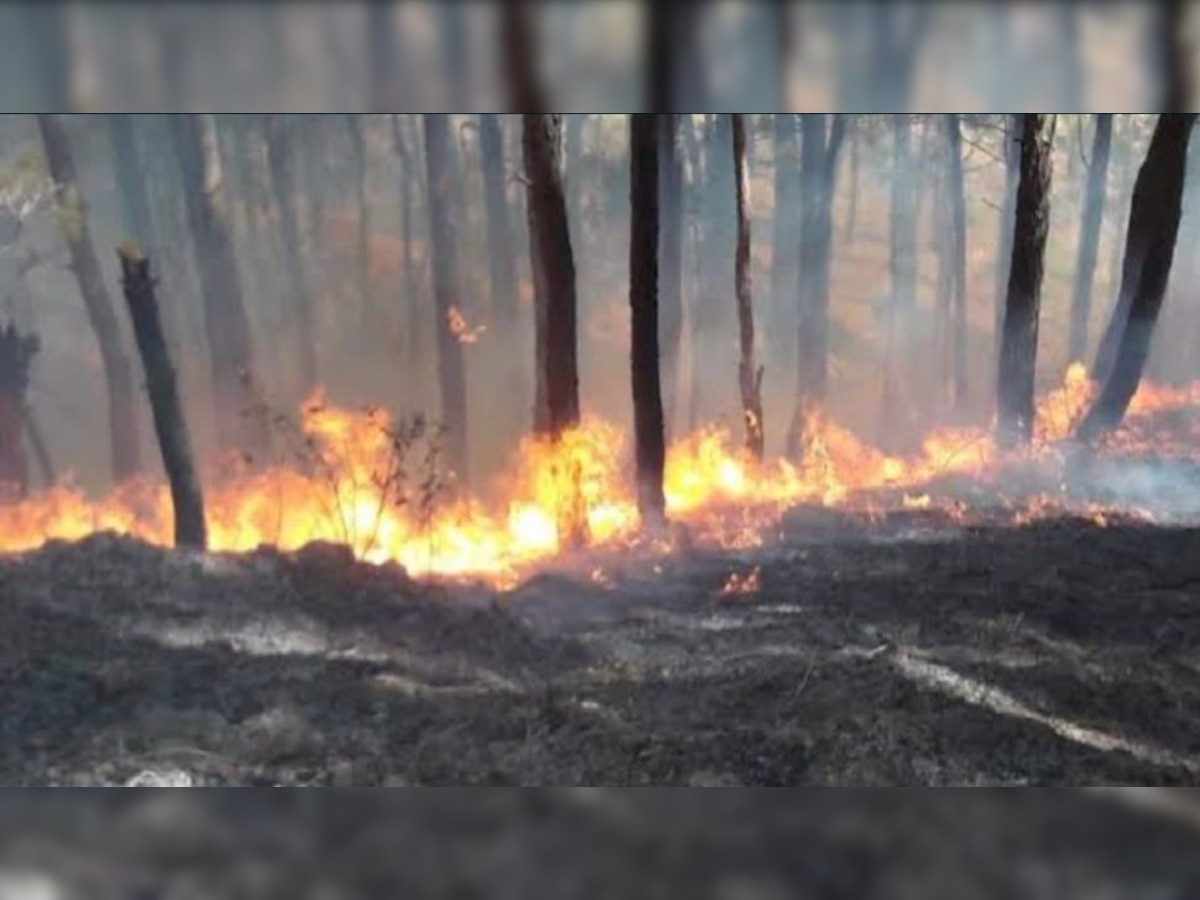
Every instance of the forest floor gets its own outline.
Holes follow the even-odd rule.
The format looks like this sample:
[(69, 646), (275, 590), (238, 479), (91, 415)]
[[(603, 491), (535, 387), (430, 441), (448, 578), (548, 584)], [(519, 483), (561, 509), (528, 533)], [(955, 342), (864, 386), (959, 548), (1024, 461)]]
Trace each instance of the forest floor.
[(1200, 531), (1068, 520), (992, 528), (903, 527), (802, 509), (789, 515), (773, 545), (739, 553), (695, 550), (666, 557), (596, 556), (535, 576), (508, 594), (478, 587), (419, 584), (395, 567), (359, 566), (337, 547), (315, 546), (298, 554), (187, 555), (105, 535), (0, 561), (0, 778), (4, 786), (156, 784), (294, 786), (461, 785), (1190, 785), (1200, 778)]

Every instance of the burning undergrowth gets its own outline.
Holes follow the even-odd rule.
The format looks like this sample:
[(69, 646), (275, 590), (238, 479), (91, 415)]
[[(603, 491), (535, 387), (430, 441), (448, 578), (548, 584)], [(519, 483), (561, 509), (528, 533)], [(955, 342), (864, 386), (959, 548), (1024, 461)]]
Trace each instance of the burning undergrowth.
[[(308, 405), (275, 461), (210, 481), (207, 500), (211, 545), (217, 551), (246, 551), (268, 544), (288, 551), (316, 541), (343, 543), (368, 562), (398, 562), (414, 574), (481, 577), (503, 583), (578, 546), (670, 551), (682, 541), (729, 548), (758, 546), (778, 532), (782, 514), (789, 509), (824, 510), (865, 523), (917, 523), (956, 526), (993, 522), (1020, 524), (1046, 517), (1081, 514), (1101, 523), (1120, 516), (1179, 524), (1200, 520), (1200, 469), (1192, 454), (1200, 433), (1200, 385), (1181, 389), (1145, 384), (1135, 399), (1125, 426), (1103, 448), (1078, 447), (1069, 437), (1094, 391), (1081, 366), (1075, 366), (1060, 387), (1041, 401), (1034, 443), (1022, 452), (1001, 454), (987, 429), (949, 428), (931, 432), (919, 452), (907, 457), (888, 456), (822, 415), (809, 422), (807, 449), (800, 460), (750, 461), (729, 431), (710, 426), (676, 443), (668, 453), (665, 488), (669, 515), (680, 527), (656, 539), (640, 536), (625, 435), (611, 423), (591, 418), (555, 445), (530, 439), (522, 445), (510, 474), (487, 498), (468, 495), (440, 468), (439, 430), (421, 419), (395, 423), (381, 411), (351, 412), (317, 400)], [(108, 530), (164, 545), (170, 541), (170, 496), (161, 485), (139, 483), (95, 501), (68, 484), (9, 505), (0, 532), (0, 550), (19, 553), (53, 539), (71, 540)]]

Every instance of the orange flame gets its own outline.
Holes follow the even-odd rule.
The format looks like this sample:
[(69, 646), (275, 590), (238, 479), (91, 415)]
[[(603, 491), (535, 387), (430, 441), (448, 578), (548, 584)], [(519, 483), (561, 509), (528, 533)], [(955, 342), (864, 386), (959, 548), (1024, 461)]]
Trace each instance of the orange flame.
[[(594, 546), (621, 545), (636, 539), (638, 518), (626, 442), (619, 427), (591, 417), (556, 443), (529, 439), (522, 444), (498, 503), (442, 494), (420, 470), (419, 447), (397, 445), (393, 424), (382, 411), (354, 412), (327, 405), (319, 397), (305, 408), (300, 426), (309, 455), (299, 460), (234, 474), (209, 487), (206, 497), (211, 547), (219, 551), (245, 551), (267, 543), (290, 551), (316, 540), (346, 543), (367, 562), (397, 561), (417, 575), (484, 577), (505, 584), (527, 567), (559, 554), (581, 535)], [(664, 476), (668, 514), (691, 534), (727, 547), (755, 547), (783, 509), (800, 504), (843, 505), (872, 490), (897, 490), (895, 504), (914, 511), (940, 506), (955, 514), (958, 505), (938, 499), (928, 485), (941, 476), (960, 473), (999, 486), (1004, 463), (988, 429), (939, 429), (928, 436), (919, 453), (905, 459), (886, 455), (820, 414), (805, 429), (812, 438), (802, 459), (753, 461), (728, 431), (709, 426), (670, 447)], [(115, 531), (165, 545), (172, 538), (170, 495), (160, 484), (134, 483), (94, 501), (70, 483), (5, 506), (0, 528), (0, 552), (24, 552), (52, 539), (75, 540), (98, 531)], [(1067, 437), (1095, 392), (1081, 365), (1071, 367), (1062, 386), (1041, 401), (1034, 444), (1019, 459), (1056, 460), (1055, 443)], [(1145, 453), (1160, 436), (1153, 429), (1158, 416), (1200, 409), (1200, 386), (1170, 388), (1147, 383), (1134, 398), (1126, 428), (1112, 440), (1118, 452)], [(1062, 497), (1051, 494), (1026, 503), (1017, 519), (1028, 522), (1062, 508)], [(1200, 439), (1200, 416), (1191, 416), (1186, 451)], [(1075, 509), (1099, 522), (1109, 521), (1104, 508)], [(753, 578), (726, 587), (735, 592)], [(404, 451), (415, 458), (397, 460)]]

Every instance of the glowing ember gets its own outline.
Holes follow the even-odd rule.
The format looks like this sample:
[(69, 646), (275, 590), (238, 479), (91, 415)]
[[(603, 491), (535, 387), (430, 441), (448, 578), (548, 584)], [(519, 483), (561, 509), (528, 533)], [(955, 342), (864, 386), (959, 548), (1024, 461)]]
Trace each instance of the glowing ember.
[(747, 596), (757, 594), (761, 588), (761, 567), (756, 567), (746, 573), (732, 573), (720, 592), (722, 596)]
[[(619, 428), (593, 417), (555, 444), (530, 439), (523, 444), (509, 478), (500, 486), (501, 501), (489, 504), (445, 489), (436, 466), (436, 432), (422, 423), (392, 423), (382, 411), (350, 412), (315, 399), (305, 410), (297, 431), (303, 452), (286, 462), (210, 480), (207, 492), (210, 540), (214, 550), (246, 551), (267, 543), (289, 551), (316, 540), (346, 543), (367, 562), (398, 561), (416, 575), (473, 576), (509, 584), (522, 569), (579, 546), (639, 546), (652, 552), (672, 550), (672, 538), (640, 543), (629, 449)], [(909, 510), (941, 509), (954, 518), (967, 515), (960, 502), (942, 498), (928, 485), (943, 475), (965, 475), (1001, 502), (1006, 473), (1027, 462), (1062, 467), (1058, 443), (1068, 437), (1094, 391), (1082, 367), (1072, 366), (1062, 387), (1043, 398), (1034, 445), (1017, 458), (1001, 459), (988, 430), (942, 429), (929, 435), (918, 454), (908, 458), (888, 457), (822, 416), (808, 423), (809, 445), (802, 459), (754, 462), (743, 453), (738, 439), (720, 428), (707, 428), (678, 442), (668, 452), (665, 487), (669, 516), (685, 528), (687, 538), (732, 548), (758, 547), (788, 506), (850, 504), (869, 513), (870, 491), (899, 491), (895, 504)], [(0, 552), (24, 552), (52, 539), (75, 540), (98, 531), (112, 531), (168, 544), (172, 532), (169, 493), (155, 484), (132, 484), (94, 501), (69, 484), (6, 506), (0, 528)], [(1200, 406), (1200, 386), (1174, 389), (1145, 383), (1133, 402), (1126, 427), (1109, 442), (1111, 452), (1146, 455), (1167, 450), (1189, 458), (1200, 434)], [(1070, 504), (1062, 490), (1019, 502), (1012, 511), (1018, 523), (1070, 511), (1104, 524), (1112, 511), (1096, 505)], [(1180, 447), (1169, 447), (1161, 432), (1161, 417), (1170, 414), (1175, 429), (1183, 419)], [(727, 587), (736, 593), (756, 581), (748, 575)], [(603, 585), (608, 577), (596, 569), (591, 580)]]

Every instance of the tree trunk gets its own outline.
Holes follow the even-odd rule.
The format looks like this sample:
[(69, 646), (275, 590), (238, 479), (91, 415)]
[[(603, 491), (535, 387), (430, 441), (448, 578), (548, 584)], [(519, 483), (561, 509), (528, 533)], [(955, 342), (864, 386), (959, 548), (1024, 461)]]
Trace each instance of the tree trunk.
[(1017, 187), (1019, 181), (1023, 132), (1025, 117), (1020, 114), (1010, 114), (1005, 117), (1005, 191), (1001, 208), (998, 249), (995, 269), (996, 279), (995, 298), (995, 339), (998, 352), (1002, 339), (1008, 290), (1013, 254), (1013, 244), (1016, 219)]
[(1160, 116), (1145, 160), (1138, 174), (1131, 205), (1119, 301), (1108, 327), (1093, 374), (1104, 386), (1079, 428), (1079, 436), (1086, 441), (1094, 440), (1119, 425), (1138, 386), (1143, 371), (1170, 274), (1181, 217), (1183, 188), (1186, 175), (1187, 149), (1196, 113), (1165, 113)]
[[(415, 238), (414, 199), (421, 182), (421, 168), (415, 160), (415, 151), (410, 151), (403, 127), (403, 115), (397, 114), (392, 117), (394, 146), (401, 165), (401, 223), (404, 276), (403, 293), (406, 372), (409, 383), (409, 401), (415, 402), (417, 395), (422, 347), (422, 275), (426, 259), (421, 260), (422, 270), (418, 271), (418, 265), (413, 249)], [(416, 129), (415, 120), (410, 115), (409, 120), (414, 123), (412, 130)]]
[(849, 201), (843, 235), (843, 243), (849, 244), (855, 241), (861, 180), (860, 173), (861, 138), (858, 127), (852, 127), (849, 134), (850, 168), (850, 174)]
[(891, 302), (897, 322), (897, 332), (900, 353), (906, 354), (912, 349), (910, 340), (916, 304), (917, 264), (917, 176), (913, 162), (911, 144), (911, 124), (907, 115), (892, 115), (891, 120), (893, 139), (893, 163), (890, 212), (890, 260)]
[(23, 437), (27, 427), (26, 416), (26, 396), (29, 384), (31, 363), (39, 348), (39, 339), (32, 335), (22, 335), (13, 324), (9, 324), (0, 329), (0, 498), (7, 499), (26, 496), (28, 488), (28, 468), (24, 450)]
[(90, 231), (87, 211), (78, 182), (73, 154), (62, 118), (54, 114), (39, 114), (37, 118), (50, 173), (60, 192), (60, 209), (72, 267), (79, 285), (87, 314), (98, 344), (108, 392), (111, 460), (114, 481), (119, 484), (138, 474), (141, 468), (137, 425), (135, 389), (131, 366), (124, 350), (116, 311), (105, 283)]
[(570, 231), (578, 245), (583, 248), (586, 224), (583, 211), (583, 172), (584, 128), (587, 118), (587, 114), (561, 114), (563, 121), (563, 148), (562, 153), (565, 167), (564, 188), (568, 212), (568, 222)]
[(954, 408), (960, 412), (966, 409), (968, 399), (968, 349), (969, 327), (966, 297), (967, 267), (966, 203), (962, 153), (961, 121), (958, 114), (946, 114), (943, 119), (946, 137), (947, 173), (946, 188), (950, 228), (949, 243), (953, 309), (953, 364)]
[(515, 264), (515, 252), (510, 231), (510, 215), (507, 195), (503, 138), (499, 116), (495, 114), (480, 114), (480, 149), (487, 221), (487, 233), (489, 260), (489, 276), (493, 314), (501, 332), (505, 334), (516, 334), (518, 322), (517, 282)]
[(346, 114), (344, 120), (352, 151), (353, 172), (356, 189), (355, 203), (357, 215), (356, 242), (356, 278), (358, 285), (360, 322), (364, 334), (371, 334), (376, 325), (372, 320), (376, 307), (373, 296), (373, 280), (371, 266), (372, 219), (371, 213), (368, 160), (363, 118), (361, 114)]
[(1086, 353), (1097, 258), (1106, 202), (1108, 169), (1111, 152), (1113, 125), (1113, 114), (1095, 114), (1095, 132), (1089, 164), (1071, 305), (1068, 357), (1071, 362), (1083, 360)]
[(369, 111), (375, 113), (385, 113), (405, 106), (400, 90), (401, 78), (397, 62), (398, 50), (394, 35), (394, 0), (369, 0), (367, 6), (366, 31), (369, 101)]
[(527, 181), (526, 195), (536, 314), (536, 392), (534, 433), (557, 440), (565, 431), (578, 425), (580, 416), (577, 350), (577, 313), (576, 276), (563, 178), (563, 122), (561, 114), (535, 112), (549, 107), (534, 68), (537, 44), (530, 6), (512, 4), (505, 6), (501, 37), (511, 107), (535, 111), (522, 114), (522, 152)]
[(153, 238), (147, 197), (144, 182), (145, 174), (137, 141), (136, 116), (129, 114), (110, 114), (105, 117), (107, 121), (114, 160), (114, 170), (120, 203), (122, 225), (126, 238), (137, 242), (143, 246), (149, 246)]
[(683, 319), (683, 242), (685, 219), (683, 161), (679, 146), (681, 117), (673, 114), (661, 114), (657, 120), (659, 125), (661, 242), (660, 251), (660, 296), (661, 360), (666, 416), (669, 432), (680, 411), (679, 382)]
[(733, 157), (736, 193), (737, 239), (735, 258), (735, 290), (739, 330), (740, 357), (738, 371), (745, 432), (745, 446), (752, 459), (761, 462), (764, 452), (764, 428), (761, 390), (763, 370), (756, 362), (755, 329), (752, 294), (751, 259), (752, 242), (751, 223), (748, 207), (748, 183), (745, 158), (746, 142), (745, 116), (741, 114), (732, 114)]
[(774, 213), (772, 251), (770, 322), (767, 339), (767, 357), (771, 367), (780, 368), (786, 364), (794, 350), (787, 336), (793, 333), (792, 327), (798, 283), (797, 256), (794, 242), (799, 228), (800, 210), (800, 170), (797, 134), (798, 116), (791, 114), (777, 114), (774, 118)]
[(451, 143), (448, 116), (444, 114), (423, 114), (424, 144), (427, 177), (438, 358), (438, 370), (443, 422), (448, 431), (447, 450), (449, 465), (461, 479), (467, 478), (467, 412), (463, 349), (452, 329), (452, 320), (459, 294), (459, 279), (455, 223), (452, 213), (452, 172), (447, 163)]
[(307, 399), (318, 386), (318, 369), (313, 320), (313, 293), (303, 257), (303, 239), (297, 202), (299, 194), (294, 143), (296, 138), (285, 115), (270, 114), (267, 123), (267, 154), (276, 209), (278, 215), (283, 256), (284, 296), (294, 311), (295, 357), (301, 395)]
[(1045, 251), (1049, 225), (1052, 170), (1053, 116), (1023, 113), (1020, 172), (1016, 203), (1014, 238), (1001, 347), (998, 384), (998, 435), (1003, 447), (1031, 441), (1034, 424), (1034, 400), (1038, 331)]
[(787, 444), (789, 454), (799, 458), (807, 444), (806, 429), (811, 416), (825, 404), (827, 393), (829, 344), (828, 314), (832, 258), (833, 200), (836, 184), (837, 165), (845, 132), (845, 116), (834, 115), (827, 139), (826, 114), (803, 114), (801, 159), (803, 212), (800, 235), (799, 320), (796, 404), (789, 430)]
[(121, 247), (120, 256), (124, 293), (142, 363), (162, 459), (169, 483), (173, 502), (176, 546), (205, 550), (208, 543), (201, 485), (193, 459), (186, 422), (160, 318), (148, 261), (134, 243)]
[(209, 114), (172, 114), (170, 119), (174, 149), (182, 173), (186, 215), (193, 240), (203, 300), (204, 321), (209, 350), (217, 442), (221, 448), (239, 450), (253, 459), (264, 457), (269, 447), (269, 435), (260, 408), (249, 323), (229, 225), (213, 120)]
[(665, 458), (664, 418), (661, 389), (658, 332), (658, 298), (659, 180), (658, 147), (661, 125), (653, 114), (633, 114), (631, 118), (631, 184), (630, 308), (631, 312), (631, 365), (639, 512), (646, 524), (660, 524), (665, 518), (665, 499), (663, 489)]
[(557, 439), (566, 431), (578, 425), (580, 416), (576, 321), (576, 276), (563, 187), (561, 163), (562, 122), (559, 114), (527, 114), (522, 116), (524, 161), (527, 180), (527, 204), (531, 246), (537, 248), (531, 262), (535, 270), (535, 304), (542, 327), (538, 330), (537, 378), (545, 386), (538, 394), (545, 397), (545, 408), (536, 411), (534, 427), (535, 433)]
[(727, 338), (735, 326), (728, 299), (733, 291), (734, 281), (733, 261), (736, 243), (733, 172), (730, 148), (732, 141), (730, 114), (712, 115), (703, 140), (705, 163), (699, 218), (701, 279), (692, 303), (692, 363), (691, 382), (694, 415), (688, 424), (694, 429), (698, 424), (697, 419), (727, 410), (734, 400), (735, 394), (725, 394), (726, 382), (708, 377), (714, 372), (724, 371), (724, 366), (733, 364), (732, 342)]

